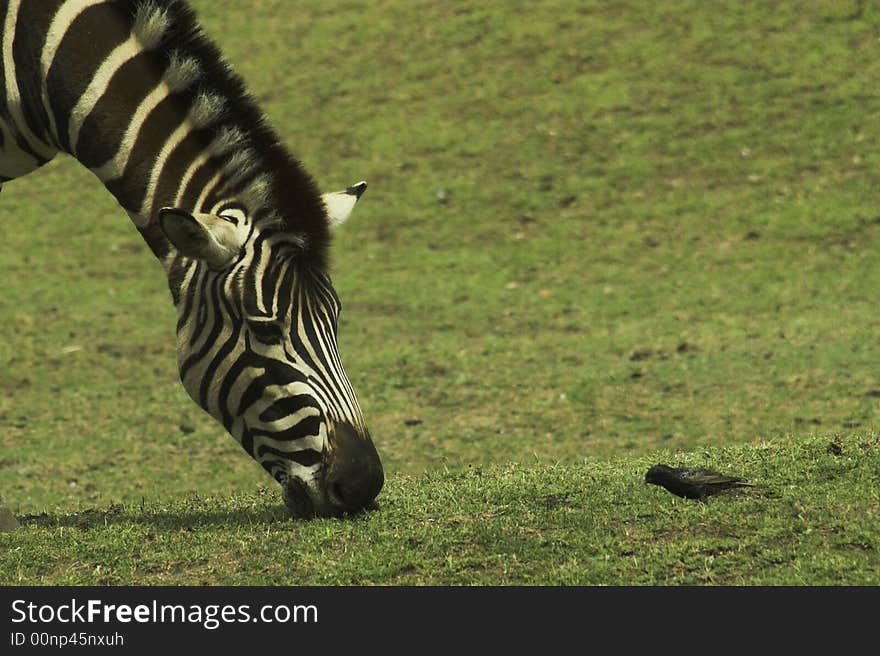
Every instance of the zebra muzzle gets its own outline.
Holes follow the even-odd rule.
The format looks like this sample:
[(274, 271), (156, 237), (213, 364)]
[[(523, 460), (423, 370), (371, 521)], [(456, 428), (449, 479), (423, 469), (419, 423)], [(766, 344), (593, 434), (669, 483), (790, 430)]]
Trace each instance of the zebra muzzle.
[(319, 486), (313, 487), (295, 478), (291, 477), (282, 484), (284, 502), (293, 516), (299, 519), (308, 519), (316, 517), (333, 517), (376, 508), (375, 499), (384, 485), (384, 473), (379, 456), (368, 433), (361, 433), (347, 424), (337, 424), (334, 428), (331, 439), (332, 448), (325, 456), (324, 473)]
[(316, 516), (316, 509), (308, 489), (306, 485), (297, 479), (290, 479), (282, 485), (282, 493), (284, 502), (294, 518), (301, 519), (310, 519)]
[(384, 485), (384, 473), (379, 456), (368, 432), (361, 433), (348, 424), (337, 424), (334, 428), (331, 440), (333, 448), (327, 456), (325, 482), (328, 499), (332, 505), (342, 512), (355, 512), (374, 507), (374, 501)]

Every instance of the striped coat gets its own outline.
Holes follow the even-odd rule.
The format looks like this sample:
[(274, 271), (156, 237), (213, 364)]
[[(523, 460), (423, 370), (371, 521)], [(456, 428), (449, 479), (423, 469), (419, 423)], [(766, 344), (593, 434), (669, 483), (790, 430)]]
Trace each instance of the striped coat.
[(130, 217), (166, 271), (174, 303), (178, 309), (177, 348), (181, 381), (193, 400), (216, 419), (280, 483), (287, 504), (296, 516), (333, 515), (369, 506), (383, 485), (382, 467), (355, 394), (344, 371), (335, 342), (340, 304), (326, 269), (331, 230), (346, 219), (367, 185), (360, 183), (340, 192), (320, 195), (313, 180), (284, 147), (243, 85), (199, 26), (191, 8), (177, 0), (0, 0), (2, 21), (2, 97), (0, 101), (0, 181), (6, 182), (35, 170), (63, 151), (92, 171)]

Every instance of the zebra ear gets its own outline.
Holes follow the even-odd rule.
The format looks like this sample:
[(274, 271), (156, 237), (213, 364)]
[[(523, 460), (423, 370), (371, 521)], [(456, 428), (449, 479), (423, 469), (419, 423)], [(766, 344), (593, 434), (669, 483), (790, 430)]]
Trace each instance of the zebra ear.
[(325, 193), (322, 197), (330, 223), (330, 228), (334, 229), (346, 221), (350, 215), (355, 205), (364, 192), (367, 186), (366, 181), (361, 181), (341, 191)]
[(184, 256), (205, 261), (212, 269), (222, 269), (232, 262), (238, 254), (242, 245), (238, 232), (233, 223), (211, 214), (193, 213), (177, 208), (161, 208), (159, 212), (159, 223), (160, 227), (173, 246)]

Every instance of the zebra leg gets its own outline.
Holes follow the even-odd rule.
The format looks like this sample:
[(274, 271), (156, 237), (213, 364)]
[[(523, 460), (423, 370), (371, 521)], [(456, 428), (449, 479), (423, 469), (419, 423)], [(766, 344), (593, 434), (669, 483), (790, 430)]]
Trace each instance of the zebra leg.
[(9, 508), (8, 508), (0, 497), (0, 532), (13, 530), (19, 527), (19, 522)]

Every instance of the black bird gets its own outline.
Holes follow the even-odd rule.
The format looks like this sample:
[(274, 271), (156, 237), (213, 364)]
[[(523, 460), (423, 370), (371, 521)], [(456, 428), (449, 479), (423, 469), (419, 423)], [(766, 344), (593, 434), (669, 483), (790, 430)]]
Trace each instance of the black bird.
[(726, 490), (743, 487), (755, 487), (745, 482), (741, 478), (729, 476), (704, 468), (673, 468), (663, 464), (658, 464), (651, 467), (645, 475), (645, 483), (649, 483), (662, 486), (670, 492), (680, 497), (705, 501), (708, 496)]

